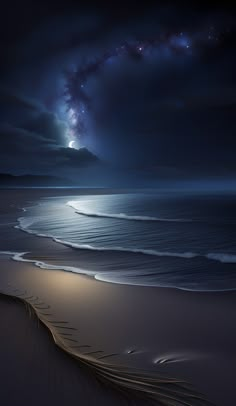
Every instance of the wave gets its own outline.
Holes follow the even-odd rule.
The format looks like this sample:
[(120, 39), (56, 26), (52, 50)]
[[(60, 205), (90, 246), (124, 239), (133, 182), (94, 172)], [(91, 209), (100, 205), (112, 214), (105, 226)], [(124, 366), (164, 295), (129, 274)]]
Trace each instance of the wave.
[(163, 257), (165, 256), (170, 257), (189, 258), (193, 258), (198, 256), (200, 255), (192, 252), (176, 253), (177, 252), (160, 251), (151, 249), (131, 248), (120, 247), (116, 246), (112, 247), (97, 246), (93, 246), (88, 244), (81, 244), (69, 242), (58, 238), (54, 238), (52, 239), (56, 242), (75, 249), (85, 250), (102, 251), (114, 251), (123, 252), (134, 253), (153, 256)]
[(236, 254), (217, 253), (213, 253), (203, 254), (191, 252), (182, 252), (184, 253), (177, 252), (161, 251), (150, 249), (133, 248), (117, 247), (102, 247), (94, 246), (86, 244), (79, 244), (66, 241), (56, 238), (52, 238), (56, 242), (75, 249), (85, 250), (102, 251), (113, 251), (133, 253), (153, 256), (162, 257), (170, 257), (190, 259), (194, 258), (201, 257), (211, 260), (217, 261), (223, 263), (236, 263)]
[(223, 263), (231, 264), (236, 263), (236, 255), (228, 253), (208, 253), (204, 254), (192, 252), (179, 252), (161, 251), (152, 249), (134, 248), (127, 248), (120, 246), (115, 246), (111, 247), (105, 246), (95, 246), (88, 244), (82, 244), (70, 242), (54, 236), (49, 234), (45, 234), (39, 233), (35, 230), (29, 229), (28, 227), (33, 224), (33, 219), (18, 218), (19, 224), (14, 227), (30, 234), (45, 238), (51, 238), (55, 242), (74, 249), (83, 250), (88, 250), (102, 252), (124, 252), (134, 254), (139, 254), (151, 256), (162, 257), (170, 257), (187, 259), (200, 258), (204, 258), (210, 260), (217, 261)]
[(169, 282), (165, 283), (158, 281), (150, 283), (144, 278), (140, 278), (140, 274), (137, 272), (136, 278), (131, 281), (128, 277), (127, 279), (125, 274), (123, 278), (111, 271), (103, 272), (99, 272), (72, 266), (50, 264), (45, 262), (34, 259), (28, 259), (23, 256), (31, 253), (27, 252), (3, 251), (0, 251), (0, 255), (5, 255), (10, 256), (12, 260), (19, 262), (31, 263), (38, 268), (46, 270), (51, 270), (69, 272), (88, 276), (94, 278), (95, 280), (110, 283), (143, 286), (155, 286), (161, 288), (171, 288), (181, 290), (183, 291), (204, 292), (235, 291), (235, 288), (212, 289), (208, 288), (204, 288), (200, 286), (182, 286), (178, 284)]
[(236, 263), (236, 256), (235, 254), (221, 253), (210, 253), (206, 255), (207, 258), (211, 260), (215, 260), (220, 262), (223, 263)]
[(45, 262), (36, 260), (34, 259), (30, 259), (24, 258), (25, 255), (30, 253), (29, 252), (25, 252), (5, 251), (0, 251), (0, 255), (4, 255), (11, 256), (12, 260), (19, 262), (23, 262), (30, 263), (34, 264), (37, 267), (41, 269), (50, 270), (58, 270), (75, 273), (84, 274), (88, 276), (95, 276), (96, 272), (95, 271), (91, 271), (76, 267), (63, 265), (57, 265), (49, 264)]
[[(123, 279), (122, 281), (114, 275), (114, 272), (98, 272), (71, 266), (49, 264), (45, 262), (34, 259), (28, 259), (23, 256), (31, 253), (29, 252), (2, 251), (0, 251), (0, 255), (5, 255), (10, 256), (12, 260), (19, 262), (31, 263), (38, 268), (46, 270), (50, 270), (70, 272), (85, 275), (93, 278), (98, 281), (120, 284), (133, 284), (141, 286), (153, 286), (171, 288), (190, 291), (194, 289), (188, 288), (182, 288), (184, 287), (169, 284), (165, 285), (159, 283), (155, 285), (146, 283), (146, 281), (142, 280), (130, 283), (130, 280)], [(137, 278), (141, 277), (137, 273)]]
[(26, 233), (38, 236), (38, 237), (49, 238), (53, 239), (54, 237), (53, 235), (49, 234), (39, 233), (35, 230), (28, 228), (34, 224), (36, 219), (32, 217), (27, 218), (23, 217), (21, 217), (17, 219), (17, 220), (19, 224), (14, 226), (15, 229), (19, 229), (22, 231), (26, 232)]
[(9, 256), (21, 254), (22, 255), (26, 254), (24, 252), (22, 253), (17, 252), (13, 251), (0, 251), (0, 255), (9, 255)]
[(67, 205), (73, 208), (77, 214), (78, 214), (89, 217), (108, 218), (126, 220), (137, 221), (141, 221), (162, 222), (191, 222), (194, 220), (190, 219), (180, 219), (162, 218), (149, 216), (133, 215), (129, 215), (125, 213), (112, 213), (96, 212), (85, 210), (81, 210), (78, 206), (78, 202), (76, 201), (69, 201), (68, 200)]

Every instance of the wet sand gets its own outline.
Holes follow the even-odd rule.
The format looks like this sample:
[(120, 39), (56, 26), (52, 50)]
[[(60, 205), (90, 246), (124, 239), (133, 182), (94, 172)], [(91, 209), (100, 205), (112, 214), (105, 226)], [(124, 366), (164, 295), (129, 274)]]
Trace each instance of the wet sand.
[[(82, 352), (94, 352), (93, 357), (97, 358), (112, 354), (107, 360), (119, 365), (133, 366), (163, 375), (186, 380), (194, 385), (197, 391), (204, 393), (209, 400), (220, 406), (234, 406), (236, 402), (234, 387), (236, 372), (236, 330), (234, 322), (236, 311), (236, 296), (235, 292), (215, 293), (197, 293), (171, 289), (118, 285), (97, 281), (91, 278), (61, 271), (51, 271), (38, 269), (32, 264), (12, 261), (9, 256), (0, 255), (0, 290), (13, 293), (13, 289), (19, 289), (18, 293), (30, 296), (38, 296), (41, 301), (50, 307), (50, 313), (58, 320), (66, 320), (69, 326), (78, 329), (73, 331), (73, 338), (81, 345), (90, 346)], [(83, 405), (92, 405), (121, 404), (125, 401), (135, 404), (112, 391), (105, 385), (105, 389), (99, 386), (98, 395), (89, 398), (88, 392), (95, 393), (93, 387), (95, 381), (93, 376), (88, 379), (86, 371), (75, 371), (78, 365), (72, 366), (70, 359), (53, 349), (54, 345), (47, 332), (42, 329), (36, 329), (17, 302), (12, 305), (1, 299), (0, 304), (1, 314), (1, 353), (1, 377), (3, 396), (12, 396), (12, 402), (3, 404), (14, 404), (13, 391), (20, 397), (20, 393), (27, 393), (28, 378), (32, 389), (40, 377), (44, 376), (42, 386), (51, 400), (61, 378), (64, 383), (64, 396), (58, 396), (58, 400), (52, 404), (68, 404), (76, 398), (77, 390)], [(21, 233), (24, 245), (28, 245), (28, 251), (33, 246), (43, 255), (45, 244), (52, 244), (52, 251), (65, 249), (50, 241)], [(39, 359), (45, 369), (56, 370), (55, 380), (50, 380), (46, 372), (41, 373), (37, 367)], [(31, 368), (29, 357), (21, 357), (28, 347), (34, 354)], [(25, 372), (25, 379), (20, 378), (22, 367)], [(16, 203), (21, 205), (25, 198), (21, 193), (22, 198)], [(14, 246), (12, 250), (21, 251)], [(42, 404), (43, 398), (39, 402), (33, 404)], [(11, 376), (13, 363), (15, 367)], [(8, 248), (5, 241), (4, 249)]]

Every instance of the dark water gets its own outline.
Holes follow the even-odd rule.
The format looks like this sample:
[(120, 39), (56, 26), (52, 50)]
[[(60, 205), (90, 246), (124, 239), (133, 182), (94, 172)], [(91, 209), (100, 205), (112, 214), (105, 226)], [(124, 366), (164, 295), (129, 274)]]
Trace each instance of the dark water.
[(227, 290), (236, 289), (236, 196), (182, 196), (175, 194), (145, 193), (131, 194), (76, 196), (65, 198), (50, 198), (42, 199), (39, 204), (28, 208), (19, 220), (19, 227), (25, 231), (41, 236), (53, 238), (57, 243), (70, 247), (64, 255), (61, 264), (63, 269), (78, 272), (83, 272), (93, 275), (98, 279), (120, 283), (159, 286), (168, 286), (194, 290)]

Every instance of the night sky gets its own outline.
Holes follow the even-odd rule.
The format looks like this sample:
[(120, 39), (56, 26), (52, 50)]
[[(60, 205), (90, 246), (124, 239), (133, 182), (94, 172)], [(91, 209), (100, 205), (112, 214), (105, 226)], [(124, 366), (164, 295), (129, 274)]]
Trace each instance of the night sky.
[(151, 4), (147, 2), (140, 6), (133, 3), (100, 2), (100, 6), (85, 6), (76, 2), (52, 3), (19, 1), (14, 3), (10, 1), (1, 11), (0, 129), (0, 172), (16, 174), (50, 174), (73, 178), (77, 183), (98, 186), (113, 185), (155, 186), (166, 181), (227, 181), (236, 179), (235, 139), (236, 85), (235, 79), (236, 65), (236, 35), (235, 12), (228, 3), (200, 6), (196, 3), (158, 2)]

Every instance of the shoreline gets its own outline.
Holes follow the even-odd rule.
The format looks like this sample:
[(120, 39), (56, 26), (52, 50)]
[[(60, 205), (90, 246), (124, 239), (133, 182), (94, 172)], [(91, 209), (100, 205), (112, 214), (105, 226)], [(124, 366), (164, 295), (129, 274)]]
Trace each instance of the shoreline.
[[(236, 334), (233, 322), (236, 309), (236, 291), (200, 292), (171, 288), (129, 285), (105, 282), (80, 274), (58, 271), (57, 267), (65, 251), (69, 249), (48, 239), (25, 233), (19, 233), (7, 224), (3, 227), (4, 233), (4, 247), (20, 251), (24, 247), (29, 247), (29, 251), (33, 251), (38, 260), (43, 262), (46, 258), (43, 252), (51, 253), (51, 259), (59, 259), (55, 263), (55, 270), (37, 269), (32, 263), (11, 261), (8, 257), (0, 255), (0, 290), (8, 289), (9, 284), (22, 291), (26, 290), (29, 296), (38, 296), (43, 302), (48, 304), (57, 320), (64, 320), (79, 331), (74, 332), (73, 339), (78, 340), (81, 345), (89, 345), (95, 357), (110, 354), (117, 354), (110, 359), (117, 365), (123, 365), (127, 368), (136, 368), (164, 376), (171, 376), (191, 383), (197, 391), (205, 394), (208, 399), (218, 406), (234, 406), (236, 399), (233, 382), (236, 371), (234, 360), (236, 356), (235, 344)], [(17, 198), (12, 190), (11, 199), (6, 195), (2, 205), (5, 209), (10, 221), (16, 222), (18, 208), (26, 199), (30, 200), (30, 193), (25, 196), (22, 190)], [(41, 190), (31, 197), (36, 201), (43, 195)], [(13, 196), (15, 207), (11, 207)], [(55, 195), (55, 189), (49, 193)]]
[[(6, 259), (0, 261), (1, 276), (0, 281), (1, 287), (7, 289), (9, 283), (22, 292), (26, 290), (28, 296), (37, 296), (45, 303), (49, 305), (55, 320), (65, 320), (72, 326), (79, 330), (73, 332), (73, 339), (79, 340), (80, 345), (88, 345), (95, 357), (110, 354), (117, 354), (110, 359), (117, 365), (123, 365), (129, 368), (145, 369), (151, 373), (156, 373), (162, 376), (174, 377), (191, 383), (197, 392), (204, 393), (209, 400), (220, 406), (233, 405), (235, 403), (227, 403), (224, 399), (235, 399), (233, 381), (235, 366), (233, 360), (235, 355), (235, 330), (232, 324), (236, 306), (236, 294), (220, 293), (203, 294), (169, 289), (118, 285), (100, 282), (85, 276), (56, 271), (39, 270), (28, 263), (17, 263)], [(3, 271), (8, 277), (3, 282)]]
[[(111, 280), (100, 277), (100, 273), (98, 272), (88, 270), (74, 267), (55, 265), (43, 262), (41, 260), (30, 258), (24, 258), (25, 255), (33, 256), (31, 252), (22, 252), (0, 251), (0, 256), (9, 256), (11, 260), (18, 262), (32, 263), (36, 267), (40, 269), (46, 270), (66, 272), (72, 273), (90, 278), (92, 278), (97, 281), (110, 284), (124, 285), (142, 287), (146, 287), (171, 290), (175, 290), (179, 291), (206, 294), (214, 294), (231, 293), (229, 292), (236, 293), (236, 288), (228, 289), (221, 289), (215, 290), (211, 289), (207, 290), (193, 289), (175, 286), (146, 284), (130, 283), (126, 282), (122, 282), (115, 280)], [(39, 238), (42, 236), (35, 234), (31, 234), (34, 236)], [(53, 238), (51, 242), (58, 243)], [(50, 238), (49, 236), (44, 238)]]
[[(104, 247), (68, 242), (61, 237), (57, 237), (49, 234), (45, 234), (41, 233), (36, 230), (31, 230), (28, 226), (21, 225), (21, 220), (27, 220), (27, 216), (23, 217), (17, 217), (14, 228), (33, 237), (37, 239), (40, 238), (50, 240), (48, 244), (56, 249), (56, 244), (69, 248), (68, 254), (71, 248), (74, 252), (78, 251), (92, 255), (98, 253), (112, 253), (133, 254), (141, 256), (145, 255), (157, 257), (168, 257), (185, 258), (186, 260), (192, 260), (200, 258), (209, 261), (209, 266), (211, 266), (214, 262), (229, 265), (232, 267), (236, 260), (236, 256), (234, 254), (216, 253), (196, 253), (190, 252), (178, 253), (136, 248), (112, 247)], [(79, 274), (92, 276), (97, 280), (109, 283), (114, 283), (123, 285), (146, 286), (164, 288), (178, 289), (183, 291), (202, 292), (200, 293), (211, 292), (236, 292), (236, 287), (212, 288), (199, 288), (188, 286), (187, 287), (162, 283), (157, 283), (157, 284), (145, 282), (139, 283), (139, 280), (130, 282), (124, 278), (120, 280), (108, 273), (100, 271), (96, 268), (92, 269), (85, 267), (62, 265), (57, 265), (52, 262), (48, 262), (40, 260), (36, 257), (32, 251), (22, 251), (12, 252), (16, 260), (35, 263), (36, 266), (47, 269), (59, 269), (69, 272), (73, 272)], [(27, 213), (27, 208), (23, 207), (17, 209)], [(81, 195), (86, 195), (87, 190), (83, 189)], [(102, 194), (107, 194), (109, 190), (103, 190)], [(57, 196), (57, 198), (65, 199), (65, 196)], [(96, 191), (89, 189), (92, 194), (96, 193)], [(36, 202), (40, 205), (40, 200), (37, 198)], [(33, 206), (27, 206), (30, 207), (37, 207), (37, 203)], [(5, 253), (4, 251), (0, 251), (0, 255)], [(42, 199), (46, 196), (40, 196)], [(57, 253), (61, 251), (58, 248)], [(115, 192), (113, 191), (108, 194)], [(207, 261), (205, 265), (207, 266)]]

